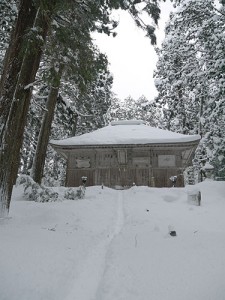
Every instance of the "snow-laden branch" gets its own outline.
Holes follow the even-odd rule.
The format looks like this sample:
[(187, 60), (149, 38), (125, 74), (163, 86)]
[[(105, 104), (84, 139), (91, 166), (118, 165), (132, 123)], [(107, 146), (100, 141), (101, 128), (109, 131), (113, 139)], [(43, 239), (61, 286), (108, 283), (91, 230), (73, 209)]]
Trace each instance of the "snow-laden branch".
[[(40, 108), (44, 111), (48, 112), (48, 110), (46, 108), (39, 104), (33, 99), (33, 102), (35, 106)], [(46, 98), (48, 97), (44, 97), (42, 98)]]

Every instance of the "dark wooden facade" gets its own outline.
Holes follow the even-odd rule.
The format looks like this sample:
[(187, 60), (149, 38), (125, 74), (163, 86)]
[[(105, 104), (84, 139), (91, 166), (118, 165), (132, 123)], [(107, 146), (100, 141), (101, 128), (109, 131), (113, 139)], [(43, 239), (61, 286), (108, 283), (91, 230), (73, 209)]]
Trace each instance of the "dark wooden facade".
[(87, 176), (87, 186), (98, 185), (102, 185), (114, 188), (126, 188), (135, 185), (139, 186), (162, 187), (172, 187), (171, 176), (177, 176), (176, 186), (181, 187), (184, 185), (183, 174), (184, 169), (191, 164), (191, 160), (198, 143), (198, 141), (191, 142), (171, 143), (123, 145), (80, 145), (67, 146), (53, 145), (55, 150), (67, 159), (67, 165), (66, 186), (71, 187), (76, 187), (81, 185), (81, 176)]

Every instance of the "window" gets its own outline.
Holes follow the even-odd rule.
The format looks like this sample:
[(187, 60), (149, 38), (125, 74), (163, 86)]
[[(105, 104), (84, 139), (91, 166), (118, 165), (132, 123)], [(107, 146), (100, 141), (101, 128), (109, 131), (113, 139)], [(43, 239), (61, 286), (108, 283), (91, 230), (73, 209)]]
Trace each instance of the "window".
[(79, 168), (90, 168), (90, 159), (80, 158), (82, 159), (76, 159), (76, 167)]
[(126, 150), (118, 150), (118, 163), (121, 164), (126, 164), (127, 162), (127, 154)]
[(175, 162), (175, 155), (158, 155), (158, 166), (161, 167), (175, 167), (176, 163)]

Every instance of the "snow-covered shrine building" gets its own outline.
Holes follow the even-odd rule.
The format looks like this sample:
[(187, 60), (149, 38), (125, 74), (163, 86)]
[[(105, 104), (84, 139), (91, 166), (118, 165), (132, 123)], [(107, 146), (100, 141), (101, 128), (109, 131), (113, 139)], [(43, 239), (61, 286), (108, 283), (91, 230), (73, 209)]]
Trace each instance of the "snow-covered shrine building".
[(159, 187), (170, 187), (172, 184), (170, 177), (177, 176), (176, 186), (180, 187), (184, 185), (183, 174), (184, 169), (191, 164), (194, 153), (200, 139), (200, 135), (184, 135), (165, 130), (154, 128), (144, 124), (144, 122), (139, 120), (131, 120), (129, 121), (114, 121), (110, 125), (92, 132), (62, 140), (53, 140), (49, 143), (59, 154), (67, 160), (66, 186), (71, 187), (81, 186), (81, 176), (87, 176), (87, 186), (98, 185), (104, 185), (108, 187), (119, 188), (125, 188), (133, 185)]

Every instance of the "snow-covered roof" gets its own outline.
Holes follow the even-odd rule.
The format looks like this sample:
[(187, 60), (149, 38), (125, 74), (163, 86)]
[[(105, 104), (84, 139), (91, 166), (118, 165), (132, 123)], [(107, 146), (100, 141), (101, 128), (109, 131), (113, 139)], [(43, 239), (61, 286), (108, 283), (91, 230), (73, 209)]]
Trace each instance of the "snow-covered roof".
[(86, 134), (65, 139), (61, 140), (52, 140), (49, 142), (53, 145), (64, 146), (93, 145), (114, 145), (137, 144), (153, 144), (176, 143), (189, 142), (201, 140), (199, 135), (186, 135), (173, 132), (152, 127), (144, 124), (144, 122), (139, 120), (131, 120), (129, 121), (116, 121), (105, 127)]

